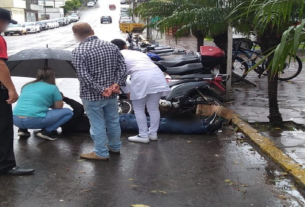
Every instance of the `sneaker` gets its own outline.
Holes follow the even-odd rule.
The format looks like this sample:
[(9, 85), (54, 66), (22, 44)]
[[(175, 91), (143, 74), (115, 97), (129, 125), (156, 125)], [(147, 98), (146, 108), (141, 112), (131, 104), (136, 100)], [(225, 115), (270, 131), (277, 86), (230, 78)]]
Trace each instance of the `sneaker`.
[(203, 125), (205, 125), (205, 126), (213, 123), (216, 117), (217, 117), (217, 113), (215, 111), (212, 115), (207, 118), (203, 120)]
[(157, 134), (150, 134), (148, 135), (149, 139), (149, 140), (154, 141), (158, 140), (158, 138)]
[(44, 139), (48, 140), (53, 141), (57, 139), (57, 136), (52, 133), (53, 132), (48, 132), (45, 130), (41, 130), (37, 132), (36, 135), (36, 136), (41, 138)]
[(214, 123), (207, 126), (207, 132), (212, 134), (213, 133), (217, 133), (219, 129), (220, 130), (223, 126), (223, 121), (221, 120), (219, 120)]
[(85, 154), (81, 154), (80, 157), (85, 159), (92, 160), (101, 160), (108, 161), (109, 159), (109, 157), (101, 157), (95, 154), (97, 153), (94, 152), (90, 152), (92, 153)]
[(150, 141), (148, 137), (143, 138), (145, 137), (141, 137), (138, 135), (134, 136), (132, 136), (128, 138), (129, 141), (134, 142), (145, 143), (149, 143), (149, 141)]
[(30, 137), (31, 135), (29, 131), (28, 133), (28, 129), (23, 129), (19, 128), (18, 131), (18, 136), (23, 137)]

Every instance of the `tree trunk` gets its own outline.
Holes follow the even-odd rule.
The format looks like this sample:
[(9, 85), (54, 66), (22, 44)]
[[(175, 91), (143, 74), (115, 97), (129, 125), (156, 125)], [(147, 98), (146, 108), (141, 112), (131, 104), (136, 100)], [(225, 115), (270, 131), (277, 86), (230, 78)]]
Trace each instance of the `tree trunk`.
[(204, 36), (203, 35), (199, 35), (197, 38), (196, 36), (197, 40), (197, 52), (200, 52), (200, 47), (204, 45)]
[[(226, 32), (224, 33), (223, 33), (219, 35), (213, 36), (214, 42), (218, 48), (219, 47), (221, 49), (227, 54), (228, 40), (228, 33)], [(226, 74), (227, 72), (227, 66), (226, 62), (225, 62), (220, 65), (220, 71), (219, 69), (220, 74)]]
[[(279, 113), (278, 98), (277, 100), (278, 92), (278, 73), (272, 75), (270, 70), (268, 73), (268, 88), (269, 108), (269, 116), (268, 116), (271, 126), (276, 127), (280, 127), (283, 125), (283, 121), (280, 111)], [(269, 31), (265, 34), (258, 38), (259, 39), (259, 43), (263, 54), (266, 53), (270, 52), (273, 48), (279, 44), (281, 40), (281, 36), (276, 33), (273, 33)], [(268, 60), (266, 65), (268, 66), (273, 58), (273, 56), (269, 56)]]
[(278, 100), (277, 98), (278, 94), (278, 73), (272, 76), (270, 71), (268, 74), (268, 89), (269, 107), (269, 116), (268, 116), (271, 126), (276, 127), (281, 127), (283, 124), (283, 122), (281, 114), (279, 111)]
[(193, 35), (196, 37), (197, 41), (197, 52), (200, 52), (200, 47), (204, 45), (204, 39), (205, 35), (204, 37), (204, 32), (200, 30), (192, 30)]

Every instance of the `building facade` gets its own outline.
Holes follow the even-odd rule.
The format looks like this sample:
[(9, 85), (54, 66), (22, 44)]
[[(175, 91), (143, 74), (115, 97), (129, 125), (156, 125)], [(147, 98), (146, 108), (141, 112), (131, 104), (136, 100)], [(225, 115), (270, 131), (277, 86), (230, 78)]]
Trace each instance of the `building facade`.
[(38, 13), (42, 11), (43, 11), (44, 7), (39, 5), (38, 4), (38, 0), (26, 0), (25, 18), (26, 23), (27, 22), (31, 22), (38, 21)]
[(42, 6), (46, 6), (48, 8), (60, 8), (64, 6), (66, 1), (67, 0), (38, 0), (38, 4)]
[(17, 23), (30, 22), (37, 21), (38, 19), (38, 12), (43, 10), (43, 6), (38, 5), (38, 0), (0, 0), (0, 7), (3, 8), (4, 8), (10, 11), (13, 19), (17, 21), (19, 22)]
[(12, 18), (20, 23), (26, 22), (25, 21), (25, 14), (26, 4), (25, 0), (0, 0), (0, 7), (9, 10), (11, 12)]

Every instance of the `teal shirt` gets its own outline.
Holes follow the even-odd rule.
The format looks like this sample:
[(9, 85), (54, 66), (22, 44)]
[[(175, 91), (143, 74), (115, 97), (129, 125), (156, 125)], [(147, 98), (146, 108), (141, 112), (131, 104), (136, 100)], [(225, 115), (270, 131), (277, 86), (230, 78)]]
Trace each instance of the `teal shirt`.
[(51, 108), (54, 104), (54, 102), (63, 100), (59, 90), (57, 86), (43, 82), (37, 82), (35, 83), (31, 83), (23, 87), (21, 94), (15, 107), (13, 111), (13, 114), (17, 116), (34, 117), (38, 117), (42, 118), (46, 117), (46, 114), (50, 107)]

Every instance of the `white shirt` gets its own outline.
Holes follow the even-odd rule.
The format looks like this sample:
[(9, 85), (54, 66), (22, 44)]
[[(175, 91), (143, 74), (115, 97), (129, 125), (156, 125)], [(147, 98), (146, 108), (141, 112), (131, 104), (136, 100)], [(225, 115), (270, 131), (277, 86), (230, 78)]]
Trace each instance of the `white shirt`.
[(154, 64), (150, 58), (145, 54), (141, 52), (132, 50), (130, 50), (124, 49), (126, 50), (121, 50), (121, 52), (123, 55), (125, 59), (125, 61), (127, 65), (127, 70), (129, 74), (139, 70), (160, 70), (158, 66)]
[(142, 52), (130, 50), (121, 50), (125, 60), (127, 67), (128, 75), (129, 73), (132, 81), (127, 81), (127, 87), (123, 88), (124, 93), (130, 93), (130, 99), (135, 100), (144, 98), (148, 94), (152, 94), (162, 92), (166, 95), (170, 90), (169, 86), (162, 71), (160, 70), (158, 66), (154, 64), (148, 56)]

